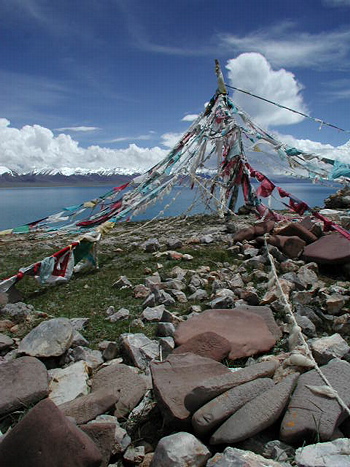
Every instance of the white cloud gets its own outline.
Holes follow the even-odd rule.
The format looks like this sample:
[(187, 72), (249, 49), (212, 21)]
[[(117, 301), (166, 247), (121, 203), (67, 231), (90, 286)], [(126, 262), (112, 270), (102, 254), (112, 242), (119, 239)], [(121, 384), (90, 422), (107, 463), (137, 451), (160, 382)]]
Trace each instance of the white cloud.
[(198, 114), (187, 114), (189, 115), (185, 115), (182, 119), (182, 121), (190, 122), (194, 121), (198, 118)]
[(322, 2), (325, 6), (334, 7), (339, 7), (350, 6), (350, 0), (323, 0), (323, 2)]
[(118, 137), (107, 141), (105, 142), (112, 143), (118, 142), (133, 141), (146, 141), (151, 139), (154, 132), (151, 131), (147, 134), (146, 134), (135, 136)]
[(162, 135), (161, 136), (162, 141), (162, 145), (168, 148), (173, 148), (179, 141), (182, 135), (182, 133), (173, 133), (169, 132)]
[(337, 63), (343, 67), (349, 65), (350, 37), (350, 29), (336, 30), (312, 34), (308, 32), (297, 31), (293, 23), (285, 22), (276, 26), (251, 32), (245, 36), (241, 36), (230, 34), (224, 34), (218, 35), (223, 47), (235, 54), (243, 52), (257, 52), (263, 54), (274, 66), (305, 67), (309, 68), (314, 67), (318, 68), (322, 67), (328, 70), (332, 64)]
[(27, 125), (20, 129), (11, 127), (9, 120), (0, 117), (0, 165), (20, 173), (24, 173), (36, 169), (47, 169), (74, 168), (81, 167), (93, 170), (101, 167), (108, 168), (122, 168), (142, 170), (146, 170), (165, 157), (167, 151), (158, 147), (148, 148), (142, 148), (131, 143), (127, 149), (113, 149), (96, 146), (91, 146), (86, 149), (79, 146), (79, 143), (63, 132), (55, 137), (51, 130), (38, 125), (31, 126)]
[(73, 127), (69, 127), (57, 128), (55, 130), (63, 132), (65, 131), (78, 132), (86, 132), (95, 131), (100, 129), (99, 127), (87, 126), (77, 126)]
[(350, 140), (346, 143), (342, 145), (338, 146), (334, 146), (330, 144), (325, 144), (320, 142), (314, 141), (307, 139), (298, 139), (291, 135), (286, 135), (278, 134), (277, 136), (279, 140), (286, 144), (290, 146), (295, 147), (304, 152), (314, 154), (334, 160), (337, 160), (344, 163), (349, 163), (350, 157), (349, 158), (350, 148)]
[[(303, 88), (292, 73), (283, 69), (273, 70), (270, 64), (265, 57), (257, 53), (246, 53), (240, 55), (236, 58), (228, 61), (226, 67), (228, 71), (228, 77), (231, 85), (248, 91), (275, 102), (303, 113), (307, 113), (307, 109), (300, 92)], [(236, 91), (234, 98), (235, 102), (247, 112), (256, 122), (264, 127), (295, 124), (304, 119), (299, 115), (265, 102), (258, 99)]]

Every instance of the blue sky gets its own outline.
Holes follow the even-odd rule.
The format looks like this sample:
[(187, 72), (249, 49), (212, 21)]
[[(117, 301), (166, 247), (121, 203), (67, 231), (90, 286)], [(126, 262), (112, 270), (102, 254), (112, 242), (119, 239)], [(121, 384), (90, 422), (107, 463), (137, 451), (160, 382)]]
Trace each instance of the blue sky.
[[(0, 0), (1, 55), (0, 74), (0, 165), (24, 172), (32, 168), (71, 167), (101, 168), (106, 167), (147, 168), (164, 156), (171, 145), (190, 124), (191, 116), (199, 113), (216, 90), (214, 59), (219, 58), (227, 83), (245, 89), (334, 124), (350, 131), (350, 0), (20, 0)], [(232, 98), (262, 125), (303, 149), (337, 154), (338, 146), (343, 159), (350, 158), (350, 149), (345, 145), (350, 138), (350, 133), (340, 132), (301, 118), (241, 94), (231, 93)]]

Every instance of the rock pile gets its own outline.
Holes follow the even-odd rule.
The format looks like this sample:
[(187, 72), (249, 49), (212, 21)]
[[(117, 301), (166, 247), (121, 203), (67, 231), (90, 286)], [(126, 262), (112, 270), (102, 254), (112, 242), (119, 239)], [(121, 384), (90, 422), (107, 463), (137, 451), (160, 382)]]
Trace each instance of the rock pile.
[[(164, 242), (159, 238), (151, 238), (137, 246), (160, 260), (174, 261), (174, 267), (166, 278), (157, 271), (148, 270), (141, 284), (122, 274), (110, 286), (143, 300), (138, 319), (140, 330), (145, 323), (151, 323), (155, 330), (153, 339), (142, 333), (123, 333), (113, 341), (103, 341), (94, 351), (83, 336), (88, 319), (46, 318), (21, 339), (15, 336), (18, 325), (38, 314), (31, 306), (21, 302), (4, 304), (0, 310), (0, 426), (0, 466), (14, 466), (143, 466), (162, 467), (247, 465), (252, 466), (350, 466), (350, 362), (350, 286), (346, 276), (350, 259), (350, 242), (345, 243), (335, 234), (322, 235), (319, 226), (308, 220), (300, 223), (288, 222), (277, 225), (273, 222), (229, 226), (220, 224), (205, 233), (173, 236)], [(190, 242), (200, 245), (220, 245), (231, 252), (232, 262), (214, 266), (206, 263), (205, 255), (201, 266), (191, 270), (191, 255), (177, 251)], [(112, 306), (105, 310), (107, 320), (114, 323), (133, 319), (127, 309), (115, 310)], [(333, 263), (336, 254), (339, 279), (330, 281), (319, 273)], [(177, 313), (178, 304), (188, 309), (186, 314)], [(272, 263), (279, 280), (272, 274)]]

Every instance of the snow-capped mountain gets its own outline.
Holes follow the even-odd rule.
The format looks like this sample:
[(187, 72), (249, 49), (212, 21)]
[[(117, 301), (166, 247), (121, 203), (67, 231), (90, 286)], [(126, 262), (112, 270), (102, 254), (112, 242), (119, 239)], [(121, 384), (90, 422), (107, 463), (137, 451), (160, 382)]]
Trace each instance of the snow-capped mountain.
[(58, 169), (33, 169), (32, 171), (24, 173), (18, 173), (4, 166), (0, 166), (0, 187), (13, 186), (27, 186), (74, 185), (113, 184), (127, 180), (141, 172), (137, 170), (118, 168), (111, 169), (101, 168), (93, 170), (89, 169), (79, 168), (74, 169), (65, 167)]

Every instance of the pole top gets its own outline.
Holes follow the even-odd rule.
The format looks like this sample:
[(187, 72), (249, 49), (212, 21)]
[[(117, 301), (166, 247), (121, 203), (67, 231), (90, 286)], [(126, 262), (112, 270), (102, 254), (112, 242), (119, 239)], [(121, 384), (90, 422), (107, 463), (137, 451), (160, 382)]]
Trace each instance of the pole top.
[(220, 94), (227, 94), (227, 90), (225, 84), (223, 75), (221, 69), (219, 61), (216, 58), (215, 61), (215, 72), (217, 76), (218, 82), (218, 90)]

